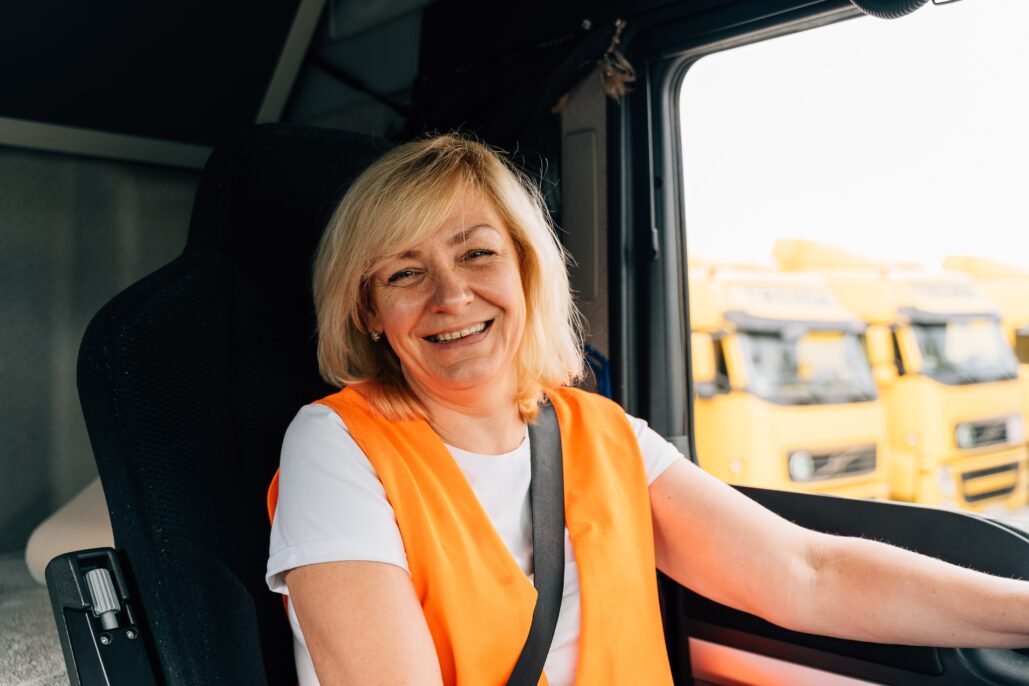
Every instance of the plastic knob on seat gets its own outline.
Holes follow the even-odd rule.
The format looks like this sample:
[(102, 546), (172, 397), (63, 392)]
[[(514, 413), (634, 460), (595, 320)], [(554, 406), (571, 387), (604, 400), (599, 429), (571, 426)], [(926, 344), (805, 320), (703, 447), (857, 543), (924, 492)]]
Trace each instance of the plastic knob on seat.
[(95, 616), (99, 618), (102, 627), (106, 630), (111, 630), (118, 627), (116, 614), (121, 608), (112, 579), (108, 570), (103, 568), (98, 568), (85, 573), (85, 579), (92, 602), (92, 610)]

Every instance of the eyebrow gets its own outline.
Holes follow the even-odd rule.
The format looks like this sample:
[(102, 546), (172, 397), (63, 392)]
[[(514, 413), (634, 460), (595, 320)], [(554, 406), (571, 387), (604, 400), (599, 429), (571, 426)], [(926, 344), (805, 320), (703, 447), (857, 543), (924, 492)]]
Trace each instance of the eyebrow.
[[(461, 244), (467, 241), (472, 235), (481, 230), (488, 230), (499, 233), (495, 227), (489, 224), (481, 224), (475, 226), (457, 231), (447, 242), (448, 246), (453, 247)], [(396, 258), (405, 259), (415, 257), (419, 254), (417, 250), (408, 250), (399, 254)]]

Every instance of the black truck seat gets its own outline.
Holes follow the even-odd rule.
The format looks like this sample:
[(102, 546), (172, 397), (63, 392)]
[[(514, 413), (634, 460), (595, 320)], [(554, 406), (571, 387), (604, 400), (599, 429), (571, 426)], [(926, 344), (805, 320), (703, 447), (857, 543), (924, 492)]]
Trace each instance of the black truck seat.
[(310, 287), (312, 254), (333, 206), (356, 175), (389, 146), (385, 142), (343, 132), (284, 125), (265, 125), (214, 151), (201, 177), (183, 255), (119, 294), (94, 317), (83, 339), (78, 360), (79, 394), (102, 485), (107, 496), (116, 547), (138, 592), (138, 622), (156, 653), (158, 679), (169, 686), (295, 684), (290, 630), (279, 599), (267, 590), (263, 579), (269, 535), (264, 493), (277, 465), (282, 434), (300, 406), (332, 391), (319, 377), (315, 357), (315, 322)]

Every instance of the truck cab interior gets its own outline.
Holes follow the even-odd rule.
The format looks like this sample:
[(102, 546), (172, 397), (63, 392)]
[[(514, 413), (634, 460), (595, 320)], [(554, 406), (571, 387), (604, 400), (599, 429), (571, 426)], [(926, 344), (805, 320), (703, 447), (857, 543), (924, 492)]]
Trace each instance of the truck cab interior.
[[(299, 407), (333, 391), (317, 374), (310, 262), (330, 210), (360, 171), (395, 143), (436, 131), (464, 130), (505, 151), (540, 184), (573, 264), (569, 275), (589, 326), (590, 386), (646, 420), (694, 461), (687, 242), (680, 91), (689, 67), (708, 54), (839, 23), (886, 21), (912, 13), (948, 11), (925, 0), (670, 0), (487, 4), (458, 0), (296, 0), (274, 6), (193, 2), (165, 6), (20, 4), (0, 9), (0, 57), (9, 81), (0, 96), (0, 310), (8, 315), (0, 333), (7, 495), (0, 512), (0, 634), (13, 649), (0, 656), (0, 684), (296, 684), (290, 630), (281, 602), (263, 583), (269, 536), (264, 493), (277, 466), (282, 434)], [(1029, 651), (890, 646), (795, 633), (709, 600), (662, 576), (659, 580), (668, 654), (678, 684), (1029, 684)], [(996, 575), (1029, 579), (1029, 533), (996, 519), (918, 505), (741, 487), (748, 496), (793, 521), (821, 531), (877, 539)], [(58, 512), (58, 546), (29, 539)], [(99, 568), (111, 574), (105, 591), (87, 576)], [(42, 580), (31, 578), (25, 559), (37, 570), (54, 556)]]

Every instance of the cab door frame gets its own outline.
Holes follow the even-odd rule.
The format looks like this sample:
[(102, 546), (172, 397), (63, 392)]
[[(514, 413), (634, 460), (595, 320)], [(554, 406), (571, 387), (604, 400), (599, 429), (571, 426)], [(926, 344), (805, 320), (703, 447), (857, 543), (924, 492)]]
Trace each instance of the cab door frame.
[[(683, 171), (681, 165), (677, 97), (689, 65), (708, 53), (860, 16), (848, 0), (751, 0), (707, 11), (694, 11), (675, 5), (636, 17), (623, 39), (624, 50), (641, 78), (626, 99), (608, 106), (609, 299), (614, 395), (630, 413), (641, 415), (697, 463), (692, 436), (694, 385), (689, 367), (689, 323), (685, 209), (682, 200)], [(677, 683), (690, 683), (693, 676), (689, 655), (691, 640), (700, 639), (793, 664), (881, 683), (916, 684), (1000, 683), (1024, 686), (1029, 683), (1029, 652), (999, 650), (958, 650), (877, 645), (794, 633), (705, 599), (665, 578), (661, 579), (667, 638)], [(770, 509), (800, 524), (837, 534), (872, 537), (995, 574), (1029, 577), (1029, 535), (974, 515), (897, 503), (859, 501), (833, 497), (745, 488), (740, 490)]]

